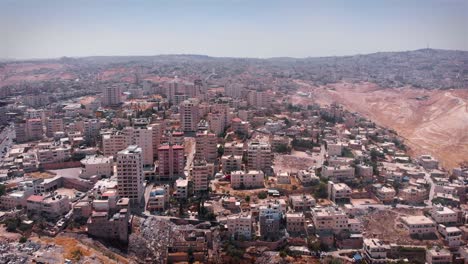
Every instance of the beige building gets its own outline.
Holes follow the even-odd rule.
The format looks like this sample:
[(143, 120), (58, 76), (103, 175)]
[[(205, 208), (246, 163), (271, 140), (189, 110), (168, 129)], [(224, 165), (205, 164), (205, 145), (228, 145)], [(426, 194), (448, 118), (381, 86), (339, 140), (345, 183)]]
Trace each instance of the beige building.
[(147, 129), (146, 127), (142, 128), (127, 127), (122, 131), (127, 137), (127, 141), (129, 145), (136, 145), (142, 149), (142, 160), (144, 166), (152, 166), (154, 162), (153, 145), (153, 133), (151, 129)]
[(56, 146), (50, 146), (50, 147), (42, 149), (38, 149), (36, 155), (37, 155), (37, 159), (40, 164), (57, 163), (68, 161), (71, 157), (71, 148), (67, 146), (68, 147)]
[(102, 91), (103, 91), (102, 96), (102, 105), (105, 106), (114, 106), (119, 105), (122, 101), (122, 89), (120, 86), (117, 85), (113, 86), (104, 87)]
[(46, 124), (46, 133), (47, 137), (53, 137), (55, 132), (60, 132), (64, 131), (64, 126), (63, 119), (61, 118), (48, 118)]
[(321, 208), (314, 208), (312, 211), (312, 218), (313, 222), (316, 232), (331, 231), (336, 234), (343, 230), (348, 230), (348, 218), (345, 212), (336, 207), (323, 207)]
[(116, 156), (119, 151), (123, 150), (128, 146), (130, 141), (126, 135), (120, 132), (115, 132), (117, 133), (110, 134), (106, 134), (102, 136), (102, 146), (103, 154), (106, 156)]
[(405, 225), (409, 231), (410, 234), (419, 234), (421, 235), (435, 233), (436, 231), (436, 223), (431, 219), (425, 216), (409, 216), (407, 217), (401, 217), (402, 221)]
[(447, 207), (443, 206), (436, 205), (432, 207), (431, 215), (432, 217), (436, 223), (441, 224), (454, 224), (458, 222), (458, 213)]
[(118, 196), (125, 198), (129, 198), (131, 206), (135, 206), (139, 205), (142, 201), (144, 190), (143, 182), (144, 180), (143, 166), (142, 155), (142, 150), (139, 146), (131, 145), (124, 150), (117, 152), (117, 170), (118, 192)]
[(300, 233), (304, 232), (305, 228), (305, 217), (303, 213), (287, 213), (286, 216), (286, 230), (291, 233)]
[(355, 177), (355, 169), (352, 167), (347, 165), (345, 166), (322, 166), (322, 173), (321, 171), (322, 176), (326, 178), (331, 181), (339, 183), (340, 182), (345, 182), (353, 180)]
[(204, 160), (195, 160), (192, 167), (191, 172), (191, 177), (193, 184), (193, 191), (196, 192), (207, 192), (208, 190), (210, 179), (213, 170), (212, 168), (212, 164), (211, 166)]
[(147, 208), (150, 211), (165, 211), (167, 208), (169, 201), (169, 185), (162, 185), (164, 186), (159, 186), (153, 187), (153, 188), (150, 193), (148, 201)]
[(370, 239), (366, 238), (363, 243), (364, 255), (365, 259), (370, 263), (374, 264), (375, 263), (388, 263), (387, 254), (388, 251), (390, 251), (390, 246), (387, 244), (378, 239), (373, 239), (375, 238)]
[(179, 199), (186, 199), (188, 196), (188, 180), (186, 179), (180, 178), (176, 180), (174, 186), (174, 190), (175, 190), (173, 194), (174, 198)]
[(262, 142), (252, 142), (248, 145), (247, 156), (247, 165), (248, 169), (255, 170), (270, 171), (273, 164), (273, 160), (274, 156), (270, 144)]
[(244, 152), (244, 144), (239, 142), (234, 141), (232, 142), (228, 142), (224, 144), (224, 155), (228, 156), (232, 155), (237, 156), (242, 156)]
[(396, 196), (396, 191), (391, 187), (384, 186), (376, 190), (376, 196), (384, 203), (392, 203)]
[(113, 173), (113, 161), (111, 157), (100, 156), (94, 155), (86, 156), (86, 157), (80, 161), (81, 165), (81, 170), (80, 177), (85, 178), (89, 178), (95, 175), (99, 176), (110, 177)]
[(296, 194), (294, 195), (290, 195), (289, 197), (289, 201), (293, 210), (296, 211), (310, 211), (312, 207), (316, 206), (316, 201), (314, 197), (312, 195), (308, 194)]
[(196, 142), (196, 148), (195, 159), (204, 159), (208, 162), (212, 163), (216, 161), (218, 155), (217, 150), (217, 136), (213, 133), (209, 133), (206, 131), (202, 132), (204, 133), (197, 133), (195, 138)]
[(184, 132), (194, 132), (197, 130), (197, 126), (199, 121), (199, 104), (198, 100), (194, 98), (189, 98), (191, 99), (186, 100), (181, 103), (179, 108), (181, 127)]
[(335, 183), (329, 180), (328, 185), (328, 199), (336, 203), (349, 203), (351, 196), (352, 191), (350, 187), (344, 183)]
[(244, 239), (250, 240), (252, 237), (252, 226), (253, 220), (251, 214), (247, 213), (240, 213), (242, 214), (230, 215), (227, 218), (227, 226), (229, 234), (235, 239), (243, 238)]
[(447, 264), (452, 263), (452, 256), (449, 250), (445, 249), (434, 248), (430, 249), (426, 249), (426, 263), (429, 264)]
[(264, 186), (264, 174), (262, 171), (258, 170), (251, 170), (249, 171), (232, 171), (231, 174), (231, 187), (235, 189), (254, 188), (263, 188)]
[(43, 196), (35, 195), (31, 195), (27, 200), (27, 205), (26, 203), (27, 210), (29, 214), (38, 214), (47, 218), (57, 218), (69, 212), (71, 208), (70, 203), (68, 196), (64, 195)]
[(242, 156), (228, 155), (230, 156), (223, 155), (221, 158), (222, 169), (223, 173), (229, 173), (233, 171), (237, 171), (242, 169)]
[(399, 198), (406, 203), (411, 204), (422, 204), (426, 200), (429, 198), (429, 191), (425, 188), (421, 186), (410, 186), (400, 190), (399, 194)]
[(163, 145), (158, 148), (158, 179), (161, 181), (170, 181), (176, 179), (176, 178), (184, 175), (185, 160), (184, 153), (184, 147), (180, 145)]

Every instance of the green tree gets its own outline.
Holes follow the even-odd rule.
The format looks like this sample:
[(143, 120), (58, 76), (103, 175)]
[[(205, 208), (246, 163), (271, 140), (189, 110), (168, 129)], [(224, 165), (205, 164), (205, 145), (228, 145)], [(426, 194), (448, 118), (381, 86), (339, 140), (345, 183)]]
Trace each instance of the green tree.
[(4, 184), (0, 184), (0, 196), (1, 196), (5, 195), (6, 191), (6, 186)]

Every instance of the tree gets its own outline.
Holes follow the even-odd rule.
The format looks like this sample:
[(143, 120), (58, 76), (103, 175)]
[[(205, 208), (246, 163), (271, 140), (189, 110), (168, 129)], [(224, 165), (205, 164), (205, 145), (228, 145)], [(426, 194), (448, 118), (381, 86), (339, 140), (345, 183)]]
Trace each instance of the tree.
[(27, 242), (27, 238), (23, 236), (19, 239), (19, 243), (23, 243)]
[(327, 184), (320, 182), (318, 186), (315, 190), (314, 192), (314, 196), (317, 198), (327, 198), (328, 196), (328, 191)]
[(248, 204), (250, 201), (250, 196), (246, 196), (245, 199), (245, 200)]
[(4, 184), (0, 184), (0, 196), (3, 196), (6, 192), (6, 186)]
[(258, 193), (257, 197), (260, 199), (266, 199), (267, 197), (267, 193), (263, 191), (263, 192)]

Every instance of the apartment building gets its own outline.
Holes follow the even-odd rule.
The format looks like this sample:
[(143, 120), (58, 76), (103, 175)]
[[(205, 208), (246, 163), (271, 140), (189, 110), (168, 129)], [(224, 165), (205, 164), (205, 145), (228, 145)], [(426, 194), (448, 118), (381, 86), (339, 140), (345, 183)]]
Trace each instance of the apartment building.
[(93, 155), (89, 155), (80, 161), (81, 167), (80, 177), (85, 178), (89, 178), (95, 175), (103, 177), (110, 177), (113, 173), (113, 161), (111, 157)]
[(197, 130), (197, 126), (199, 121), (199, 104), (198, 100), (194, 98), (189, 98), (191, 99), (186, 100), (181, 103), (179, 108), (181, 127), (184, 132), (194, 132)]
[(437, 248), (438, 247), (434, 248), (428, 249), (426, 251), (426, 263), (429, 264), (448, 264), (452, 263), (452, 255), (449, 250), (445, 249)]
[(305, 223), (305, 217), (303, 213), (286, 213), (286, 230), (290, 233), (300, 233), (304, 232), (306, 226)]
[(367, 261), (372, 264), (387, 263), (388, 263), (387, 254), (390, 250), (390, 245), (386, 244), (382, 241), (378, 239), (372, 238), (365, 238), (363, 244), (364, 256)]
[(335, 183), (331, 181), (328, 181), (328, 199), (336, 203), (349, 203), (351, 196), (352, 191), (350, 187), (344, 183)]
[(29, 141), (38, 140), (42, 139), (43, 137), (43, 132), (44, 134), (42, 120), (38, 118), (34, 118), (36, 119), (28, 119), (24, 121), (20, 121), (15, 123), (15, 125), (16, 141), (20, 143)]
[(291, 206), (293, 210), (297, 212), (302, 211), (310, 211), (312, 207), (316, 206), (316, 201), (314, 197), (312, 195), (308, 194), (297, 194), (295, 195), (290, 195), (289, 197), (289, 201)]
[(421, 155), (419, 159), (419, 163), (424, 169), (428, 170), (433, 169), (437, 169), (439, 166), (439, 161), (434, 158), (430, 155)]
[(54, 219), (64, 215), (71, 210), (69, 197), (65, 195), (39, 196), (41, 195), (31, 195), (27, 200), (26, 206), (28, 214), (37, 214), (49, 218)]
[(144, 180), (143, 165), (142, 154), (142, 150), (139, 146), (132, 145), (117, 153), (117, 173), (118, 191), (118, 195), (123, 198), (129, 198), (131, 206), (138, 206), (142, 201), (144, 190), (143, 182)]
[(239, 133), (245, 135), (249, 135), (250, 126), (249, 122), (243, 121), (239, 118), (235, 117), (237, 118), (232, 119), (231, 124), (231, 126), (233, 130), (235, 133)]
[(207, 162), (204, 160), (195, 160), (192, 167), (191, 172), (191, 177), (193, 184), (193, 191), (196, 192), (206, 192), (208, 191), (210, 178), (212, 174), (212, 166), (209, 166)]
[(251, 170), (261, 170), (265, 172), (271, 171), (271, 166), (273, 165), (273, 161), (274, 155), (271, 149), (270, 144), (262, 142), (250, 142), (248, 146), (247, 153), (247, 168)]
[(185, 160), (184, 155), (184, 147), (180, 145), (163, 145), (158, 148), (158, 179), (161, 181), (169, 181), (174, 180), (180, 176), (184, 175)]
[(130, 145), (130, 141), (126, 135), (120, 132), (116, 132), (111, 134), (106, 134), (102, 136), (102, 146), (103, 154), (106, 156), (113, 156), (115, 157), (119, 151), (124, 150), (126, 147)]
[(316, 232), (331, 231), (336, 234), (343, 230), (348, 230), (348, 218), (345, 212), (340, 209), (336, 207), (322, 207), (320, 208), (314, 208), (312, 211), (312, 219)]
[(417, 234), (421, 235), (435, 233), (436, 231), (436, 223), (431, 219), (425, 216), (409, 216), (407, 217), (403, 217), (401, 218), (406, 227), (409, 231), (410, 234)]
[(63, 162), (69, 160), (71, 157), (71, 147), (69, 146), (53, 146), (51, 145), (47, 148), (41, 149), (37, 149), (36, 156), (37, 154), (37, 159), (40, 164), (57, 163)]
[(217, 138), (215, 134), (213, 133), (209, 133), (206, 131), (199, 133), (196, 134), (196, 148), (195, 159), (205, 159), (207, 162), (212, 163), (216, 161), (218, 155), (217, 150)]
[(179, 178), (175, 181), (174, 187), (174, 191), (175, 190), (173, 194), (174, 198), (179, 199), (187, 199), (189, 191), (188, 186), (188, 181), (187, 179)]
[(422, 204), (426, 200), (429, 198), (429, 191), (425, 188), (422, 186), (409, 186), (399, 191), (399, 198), (404, 202), (408, 204)]
[(225, 156), (227, 155), (223, 155), (221, 158), (222, 169), (223, 173), (230, 173), (233, 171), (238, 171), (242, 169), (242, 156), (231, 155)]
[(382, 187), (377, 189), (376, 191), (376, 195), (380, 200), (383, 203), (389, 203), (393, 202), (396, 196), (396, 192), (393, 187), (384, 186)]
[(347, 165), (343, 166), (323, 166), (321, 175), (331, 181), (338, 183), (341, 182), (345, 182), (353, 180), (355, 177), (355, 169), (350, 166)]
[(279, 230), (280, 232), (280, 226), (283, 215), (282, 209), (280, 204), (276, 202), (266, 204), (259, 207), (259, 226), (260, 236), (264, 239), (277, 239), (280, 235)]
[(252, 217), (250, 213), (243, 213), (239, 214), (229, 215), (227, 218), (227, 227), (228, 231), (232, 238), (237, 239), (244, 238), (242, 239), (250, 240), (252, 237), (252, 225), (253, 221)]
[(327, 145), (327, 154), (330, 156), (341, 156), (342, 154), (343, 147), (343, 143), (339, 142), (328, 141), (326, 147)]
[(244, 152), (244, 147), (243, 143), (242, 143), (234, 141), (232, 142), (228, 142), (224, 144), (224, 155), (228, 156), (231, 155), (238, 156), (242, 156)]
[(46, 133), (47, 137), (53, 137), (55, 132), (63, 132), (64, 130), (64, 123), (62, 118), (53, 118), (49, 117), (46, 122)]
[(257, 108), (268, 107), (272, 104), (273, 94), (269, 92), (265, 91), (258, 91), (252, 90), (248, 92), (247, 97), (247, 101), (249, 106)]
[(145, 127), (127, 127), (122, 131), (127, 137), (127, 142), (131, 145), (135, 145), (139, 146), (142, 150), (142, 158), (144, 166), (153, 166), (154, 161), (153, 148), (153, 134), (152, 130), (148, 129)]
[(434, 205), (431, 211), (431, 216), (437, 224), (445, 224), (443, 225), (452, 224), (456, 224), (458, 221), (458, 213), (451, 209), (447, 207), (438, 205)]
[(251, 170), (247, 171), (232, 171), (231, 174), (231, 187), (235, 189), (241, 189), (248, 188), (246, 189), (255, 188), (263, 188), (264, 186), (264, 174), (262, 171), (258, 170)]
[(108, 86), (103, 88), (102, 93), (102, 105), (105, 106), (115, 106), (119, 105), (122, 101), (122, 94), (123, 90), (121, 86), (115, 85), (113, 86)]
[(169, 202), (169, 185), (164, 185), (162, 186), (155, 186), (150, 192), (147, 208), (150, 211), (164, 211), (167, 209)]

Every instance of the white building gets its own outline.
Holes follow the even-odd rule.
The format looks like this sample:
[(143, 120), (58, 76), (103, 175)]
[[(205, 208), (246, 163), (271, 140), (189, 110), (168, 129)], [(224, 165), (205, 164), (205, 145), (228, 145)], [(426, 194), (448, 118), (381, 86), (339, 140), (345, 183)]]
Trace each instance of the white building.
[(179, 108), (181, 127), (182, 128), (184, 132), (193, 132), (197, 130), (197, 126), (199, 121), (199, 103), (197, 99), (193, 98), (186, 100), (181, 103)]
[(80, 175), (80, 177), (87, 178), (96, 175), (98, 176), (109, 177), (113, 174), (113, 162), (111, 157), (99, 156), (93, 155), (91, 156), (87, 156), (83, 159), (80, 162), (82, 167)]
[(429, 218), (425, 216), (410, 216), (406, 217), (401, 217), (402, 221), (405, 225), (409, 231), (410, 234), (417, 234), (421, 235), (435, 233), (436, 231), (436, 223), (432, 220)]
[(251, 170), (246, 172), (244, 171), (235, 171), (231, 172), (231, 187), (235, 189), (242, 188), (240, 189), (247, 188), (263, 188), (264, 186), (264, 174), (262, 171), (258, 170)]
[(273, 165), (273, 161), (274, 155), (271, 149), (270, 144), (262, 142), (252, 142), (248, 145), (247, 156), (247, 168), (254, 170), (258, 170), (269, 171)]
[(118, 194), (120, 197), (129, 198), (132, 206), (139, 205), (142, 201), (144, 190), (143, 182), (144, 180), (143, 166), (142, 155), (142, 150), (139, 146), (131, 145), (124, 150), (117, 152), (117, 172), (118, 190)]

